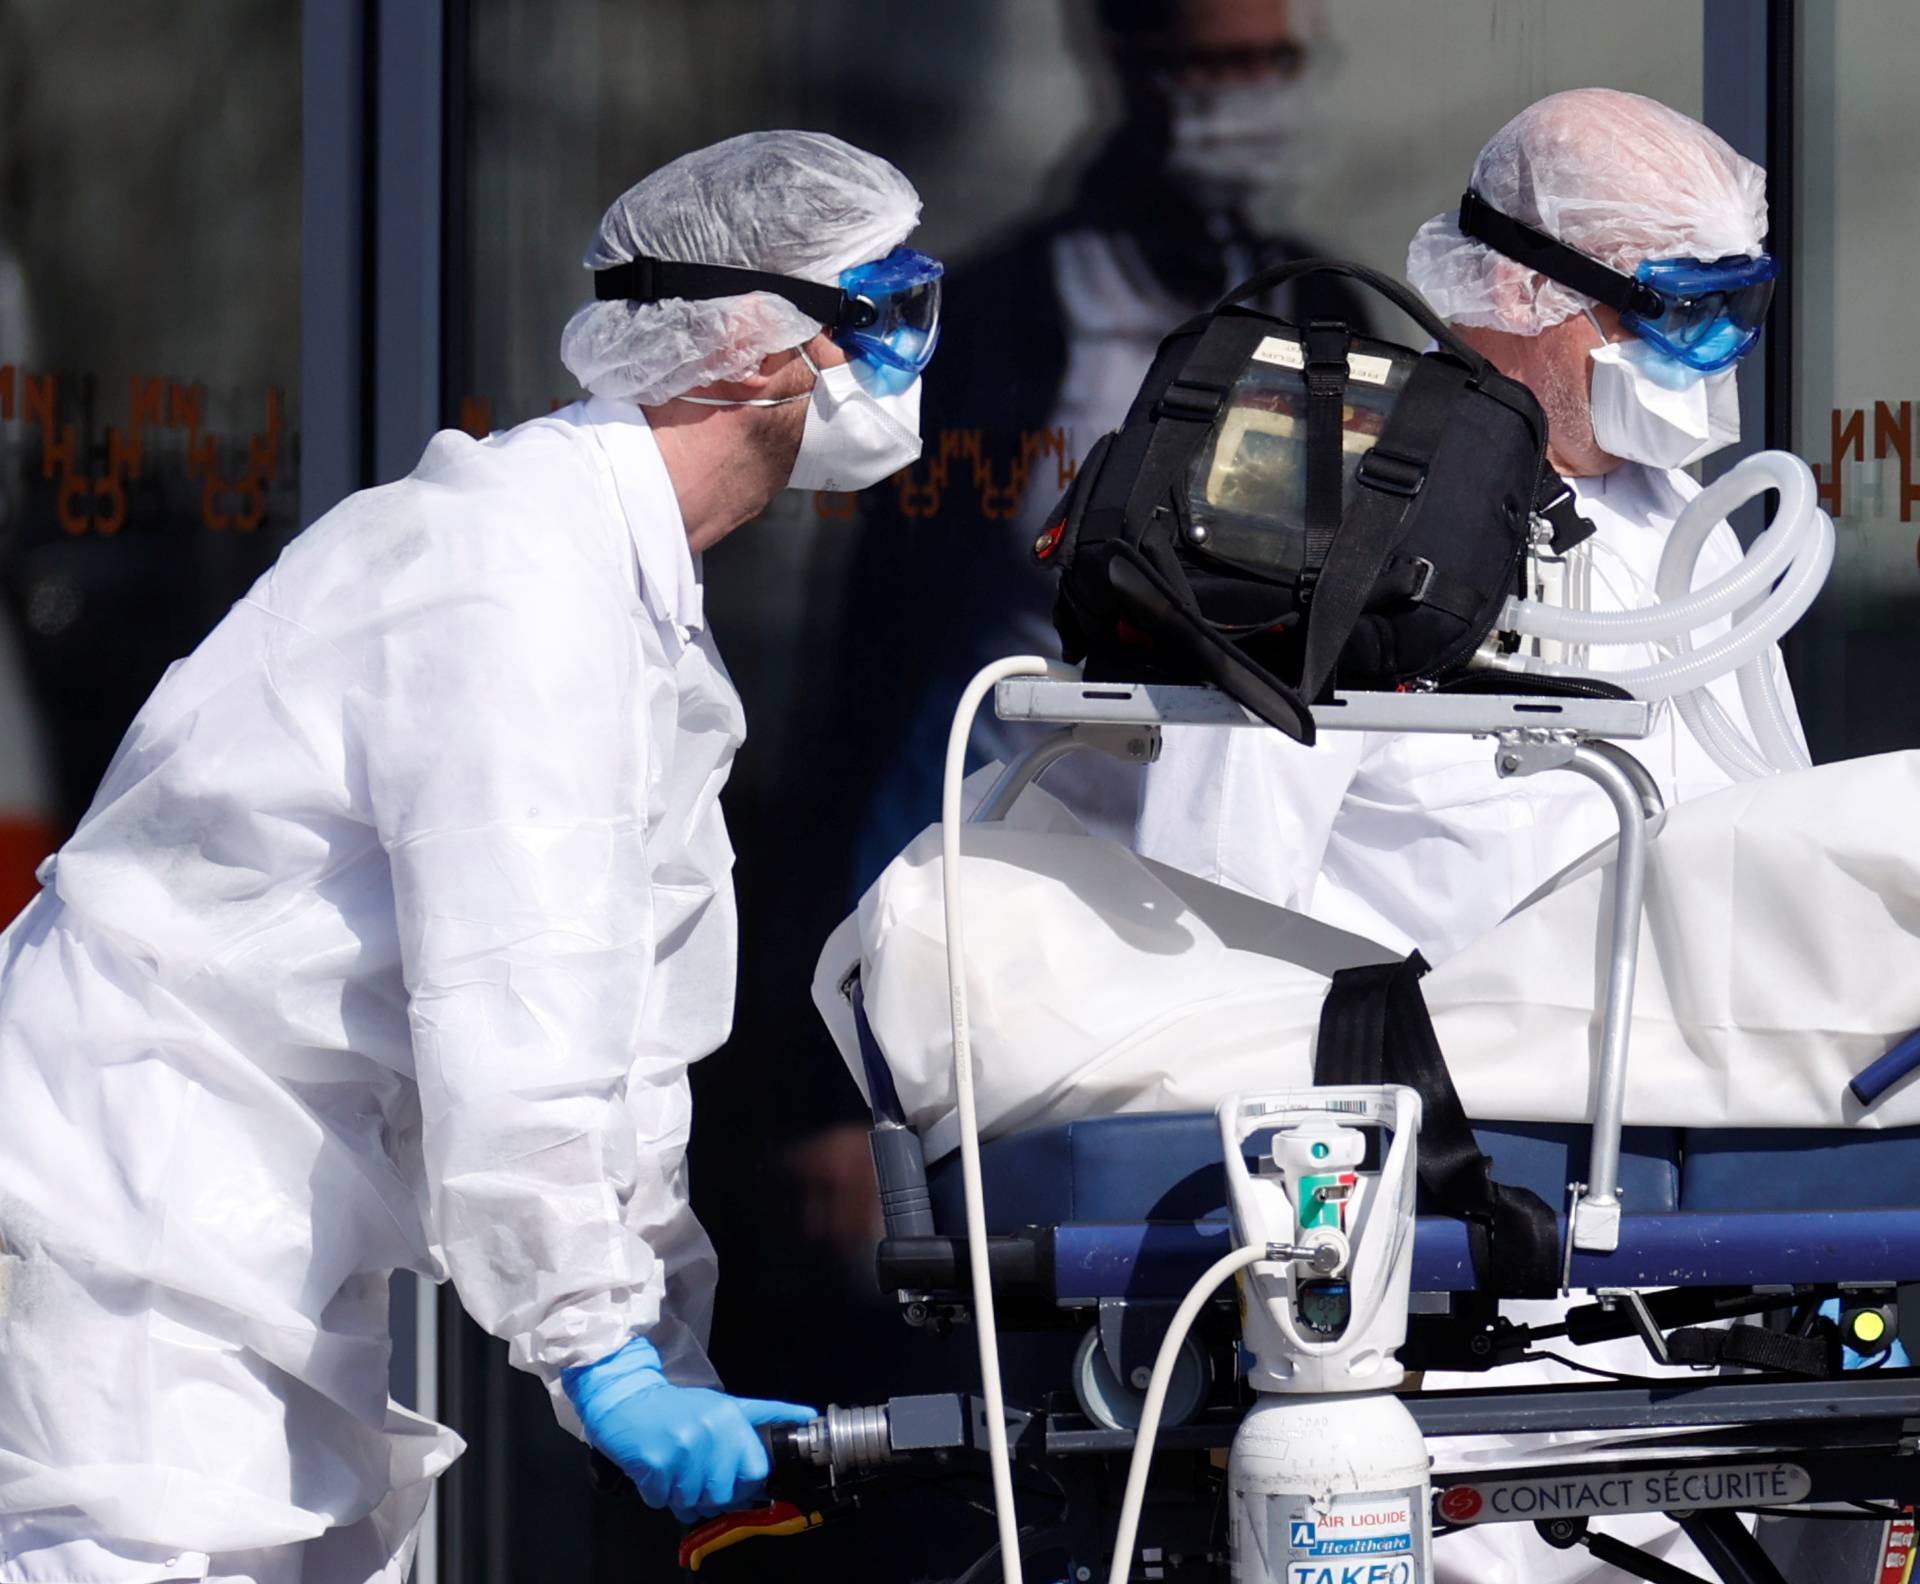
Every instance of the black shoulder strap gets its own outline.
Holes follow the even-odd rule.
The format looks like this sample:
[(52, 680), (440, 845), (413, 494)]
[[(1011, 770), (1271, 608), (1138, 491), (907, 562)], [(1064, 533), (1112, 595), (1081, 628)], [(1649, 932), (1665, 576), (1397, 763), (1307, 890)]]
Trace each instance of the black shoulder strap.
[(1275, 325), (1268, 317), (1249, 313), (1215, 313), (1152, 406), (1153, 431), (1124, 506), (1127, 539), (1111, 546), (1104, 566), (1111, 593), (1145, 630), (1163, 632), (1180, 640), (1204, 676), (1287, 735), (1310, 746), (1316, 738), (1307, 700), (1269, 671), (1250, 659), (1200, 617), (1184, 578), (1170, 543), (1142, 542), (1149, 525), (1164, 520), (1172, 536), (1185, 509), (1185, 482), (1193, 457), (1206, 438), (1254, 350)]
[(1157, 507), (1173, 505), (1195, 452), (1207, 436), (1255, 348), (1272, 327), (1272, 321), (1246, 314), (1216, 314), (1195, 340), (1193, 346), (1152, 406), (1153, 432), (1124, 510), (1129, 524), (1144, 524)]
[(1204, 679), (1213, 683), (1284, 734), (1310, 747), (1315, 741), (1315, 724), (1308, 705), (1290, 686), (1251, 659), (1189, 608), (1190, 595), (1183, 599), (1141, 550), (1120, 540), (1108, 542), (1101, 563), (1112, 597), (1143, 631), (1164, 634), (1182, 643)]
[(1493, 1182), (1490, 1161), (1479, 1149), (1452, 1082), (1418, 984), (1428, 966), (1417, 953), (1400, 963), (1337, 970), (1323, 1006), (1315, 1057), (1314, 1082), (1320, 1085), (1396, 1083), (1413, 1088), (1421, 1097), (1423, 1113), (1417, 1152), (1419, 1182), (1440, 1212), (1467, 1220), (1476, 1279), (1484, 1293), (1506, 1297), (1549, 1296), (1558, 1290), (1558, 1227), (1554, 1211), (1533, 1192)]
[(1344, 396), (1348, 378), (1348, 354), (1352, 333), (1345, 324), (1314, 321), (1304, 333), (1305, 382), (1307, 387), (1305, 516), (1307, 529), (1304, 564), (1308, 577), (1316, 576), (1325, 563), (1341, 524), (1343, 481)]
[(1429, 465), (1454, 409), (1455, 397), (1472, 376), (1452, 360), (1428, 354), (1416, 363), (1394, 406), (1380, 440), (1362, 456), (1355, 475), (1361, 487), (1314, 583), (1308, 613), (1300, 693), (1310, 702), (1318, 701), (1379, 579), (1411, 525)]

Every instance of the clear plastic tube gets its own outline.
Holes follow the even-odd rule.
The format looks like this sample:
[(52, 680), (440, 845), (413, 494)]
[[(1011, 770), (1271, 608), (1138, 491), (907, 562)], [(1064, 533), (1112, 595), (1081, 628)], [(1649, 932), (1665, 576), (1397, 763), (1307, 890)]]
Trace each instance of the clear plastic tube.
[[(1814, 482), (1806, 463), (1786, 452), (1769, 451), (1756, 454), (1704, 489), (1683, 509), (1670, 534), (1657, 581), (1659, 599), (1650, 606), (1611, 612), (1584, 611), (1509, 598), (1498, 624), (1505, 630), (1563, 641), (1615, 644), (1672, 637), (1713, 621), (1761, 595), (1797, 556), (1810, 547), (1814, 526)], [(1778, 490), (1782, 498), (1769, 526), (1735, 568), (1701, 589), (1690, 591), (1692, 570), (1707, 535), (1736, 508), (1770, 488)], [(1682, 572), (1676, 587), (1668, 573), (1676, 568)]]
[[(1811, 766), (1812, 761), (1797, 729), (1798, 721), (1781, 696), (1771, 654), (1763, 654), (1739, 669), (1738, 675), (1742, 701), (1763, 755), (1778, 769), (1805, 769)], [(1830, 517), (1825, 518), (1825, 533), (1834, 538)]]
[(1762, 758), (1745, 736), (1731, 721), (1710, 692), (1703, 687), (1676, 695), (1673, 702), (1681, 721), (1713, 761), (1735, 782), (1760, 778), (1770, 774), (1775, 767)]
[[(1528, 636), (1611, 645), (1670, 638), (1716, 620), (1761, 594), (1808, 544), (1807, 529), (1777, 524), (1767, 529), (1734, 569), (1690, 595), (1633, 609), (1614, 611), (1584, 611), (1509, 597), (1499, 620), (1500, 628)], [(1711, 518), (1709, 529), (1723, 519)]]
[[(1606, 678), (1643, 699), (1664, 699), (1700, 687), (1761, 654), (1812, 605), (1832, 565), (1835, 530), (1822, 512), (1815, 518), (1816, 538), (1810, 554), (1796, 558), (1787, 575), (1757, 609), (1752, 619), (1698, 649), (1688, 649), (1653, 665), (1632, 670), (1605, 673)], [(1518, 657), (1523, 670), (1546, 675), (1592, 677), (1594, 672), (1556, 664), (1538, 662), (1532, 657)]]
[(1698, 687), (1762, 654), (1810, 607), (1824, 583), (1834, 556), (1834, 532), (1830, 521), (1821, 513), (1816, 519), (1816, 540), (1808, 556), (1797, 557), (1786, 576), (1757, 608), (1752, 618), (1710, 642), (1652, 666), (1614, 674), (1612, 680), (1643, 698), (1668, 698), (1684, 689)]
[[(1798, 738), (1776, 683), (1771, 652), (1763, 652), (1736, 669), (1744, 710), (1757, 742), (1747, 736), (1705, 686), (1675, 697), (1676, 710), (1695, 737), (1723, 770), (1736, 779), (1754, 779), (1780, 770), (1805, 768), (1811, 763)], [(1675, 526), (1656, 574), (1655, 598), (1663, 600), (1684, 594), (1690, 588), (1697, 559), (1712, 525), (1697, 518)], [(1757, 618), (1766, 604), (1764, 593), (1734, 614), (1735, 629)], [(1815, 545), (1820, 527), (1811, 511), (1806, 520), (1809, 552)], [(1691, 636), (1681, 633), (1669, 645), (1678, 654), (1692, 649)], [(1784, 493), (1776, 524), (1797, 496)]]

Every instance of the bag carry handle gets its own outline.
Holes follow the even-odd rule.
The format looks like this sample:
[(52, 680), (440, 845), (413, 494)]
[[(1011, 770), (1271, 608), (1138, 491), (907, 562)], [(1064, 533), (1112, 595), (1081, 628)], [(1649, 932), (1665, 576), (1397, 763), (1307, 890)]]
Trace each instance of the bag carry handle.
[(1472, 371), (1477, 381), (1488, 365), (1485, 358), (1465, 343), (1416, 292), (1402, 282), (1362, 264), (1337, 259), (1318, 257), (1297, 260), (1261, 271), (1227, 293), (1216, 306), (1216, 311), (1265, 292), (1272, 291), (1298, 278), (1314, 273), (1341, 275), (1365, 284), (1400, 308)]
[(1136, 548), (1123, 542), (1113, 542), (1104, 568), (1109, 589), (1119, 606), (1145, 631), (1184, 638), (1205, 679), (1247, 707), (1285, 735), (1309, 747), (1316, 741), (1315, 723), (1308, 702), (1286, 684), (1259, 665), (1182, 604), (1162, 576)]

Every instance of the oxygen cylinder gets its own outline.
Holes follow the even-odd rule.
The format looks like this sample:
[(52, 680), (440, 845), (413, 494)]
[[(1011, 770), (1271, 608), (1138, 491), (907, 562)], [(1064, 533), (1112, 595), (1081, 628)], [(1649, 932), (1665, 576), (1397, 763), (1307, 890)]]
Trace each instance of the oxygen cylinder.
[(1431, 1574), (1429, 1459), (1423, 1438), (1409, 1410), (1390, 1392), (1318, 1395), (1262, 1394), (1236, 1434), (1227, 1468), (1233, 1584), (1428, 1584)]
[[(1394, 1351), (1405, 1341), (1412, 1250), (1415, 1141), (1421, 1116), (1418, 1096), (1404, 1087), (1315, 1088), (1224, 1103), (1218, 1116), (1236, 1237), (1287, 1256), (1252, 1263), (1241, 1275), (1242, 1341), (1253, 1357), (1247, 1377), (1259, 1397), (1235, 1437), (1228, 1465), (1232, 1577), (1236, 1584), (1429, 1584), (1431, 1577), (1429, 1458), (1418, 1425), (1393, 1390), (1405, 1377)], [(1251, 1166), (1248, 1145), (1264, 1140)]]

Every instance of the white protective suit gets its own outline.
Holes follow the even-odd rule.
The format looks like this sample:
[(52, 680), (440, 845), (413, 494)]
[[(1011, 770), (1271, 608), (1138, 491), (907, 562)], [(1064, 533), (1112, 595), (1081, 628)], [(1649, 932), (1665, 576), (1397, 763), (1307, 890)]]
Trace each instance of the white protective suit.
[(134, 723), (79, 831), (41, 873), (46, 888), (0, 943), (0, 1580), (220, 1578), (336, 1584), (402, 1579), (431, 1479), (460, 1452), (458, 1437), (388, 1402), (387, 1275), (398, 1267), (453, 1280), (468, 1311), (546, 1381), (648, 1334), (678, 1382), (713, 1382), (703, 1351), (714, 1257), (687, 1204), (688, 1066), (720, 1044), (730, 1025), (736, 948), (730, 848), (717, 798), (743, 734), (742, 707), (702, 622), (700, 575), (659, 450), (638, 407), (595, 398), (483, 442), (443, 432), (408, 479), (353, 497), (300, 536), (194, 654), (173, 668)]
[[(1274, 731), (1166, 728), (1161, 760), (1147, 772), (1135, 846), (1145, 855), (1407, 952), (1417, 948), (1434, 965), (1481, 935), (1559, 870), (1619, 830), (1610, 803), (1594, 784), (1565, 771), (1502, 780), (1489, 740), (1457, 736), (1328, 732), (1307, 749)], [(1651, 602), (1659, 559), (1675, 516), (1699, 488), (1688, 475), (1623, 464), (1604, 476), (1571, 480), (1581, 513), (1594, 524), (1590, 606), (1610, 611)], [(1669, 709), (1650, 738), (1626, 745), (1654, 775), (1669, 806), (1731, 784), (1729, 779)], [(1723, 524), (1706, 539), (1694, 578), (1698, 587), (1732, 568), (1741, 554), (1736, 536)], [(1714, 682), (1712, 692), (1743, 730), (1751, 730), (1732, 675)], [(1651, 652), (1645, 645), (1592, 651), (1595, 665), (1619, 669)], [(1776, 649), (1775, 664), (1783, 699), (1791, 699)], [(1702, 629), (1702, 641), (1727, 629), (1725, 621)]]

